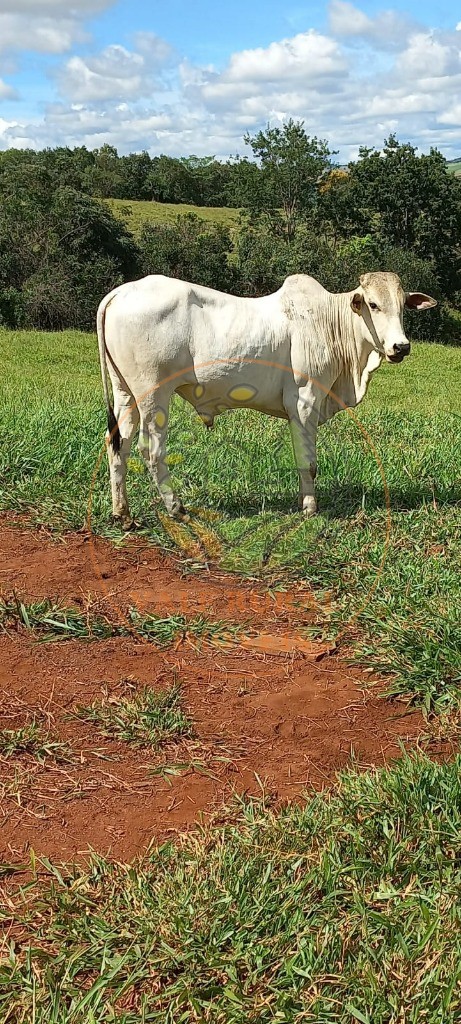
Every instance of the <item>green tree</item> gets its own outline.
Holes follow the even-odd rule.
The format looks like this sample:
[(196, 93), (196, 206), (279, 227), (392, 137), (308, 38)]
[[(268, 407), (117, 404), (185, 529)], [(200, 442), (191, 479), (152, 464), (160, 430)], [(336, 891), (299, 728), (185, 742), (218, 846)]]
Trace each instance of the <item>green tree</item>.
[(399, 142), (393, 134), (385, 142), (383, 151), (361, 148), (358, 161), (349, 165), (349, 173), (357, 204), (362, 211), (366, 222), (365, 231), (377, 235), (390, 244), (412, 252), (420, 258), (433, 261), (435, 271), (447, 295), (453, 295), (460, 287), (459, 239), (461, 232), (461, 184), (448, 174), (445, 158), (433, 148), (429, 154), (420, 156), (412, 145)]
[(149, 181), (152, 199), (159, 202), (180, 203), (193, 202), (194, 190), (193, 176), (190, 168), (179, 160), (163, 154), (158, 157), (154, 157), (152, 161), (152, 168)]
[(363, 212), (358, 197), (358, 186), (352, 174), (341, 168), (333, 168), (319, 187), (318, 200), (315, 218), (315, 223), (325, 239), (333, 242), (334, 245), (354, 235), (361, 235), (366, 232), (368, 225), (368, 218)]
[(138, 273), (138, 254), (134, 240), (120, 221), (113, 217), (105, 205), (67, 186), (55, 188), (50, 171), (35, 163), (21, 165), (10, 165), (1, 178), (0, 205), (0, 315), (5, 323), (13, 327), (21, 323), (32, 327), (57, 328), (72, 326), (88, 329), (93, 327), (97, 306), (103, 295), (113, 287)]
[(118, 163), (118, 172), (120, 180), (119, 188), (120, 194), (120, 198), (140, 200), (150, 200), (152, 196), (151, 178), (152, 172), (152, 159), (145, 150), (141, 153), (130, 153), (129, 155), (120, 157)]
[(205, 222), (194, 214), (187, 214), (177, 218), (175, 224), (145, 224), (139, 240), (139, 244), (144, 272), (164, 274), (223, 290), (230, 290), (235, 283), (235, 273), (227, 258), (232, 246), (229, 230), (221, 225)]
[(245, 190), (243, 202), (253, 216), (265, 216), (273, 229), (280, 231), (291, 241), (300, 222), (310, 217), (316, 209), (319, 188), (331, 168), (331, 153), (326, 142), (307, 135), (302, 122), (289, 119), (283, 127), (269, 127), (253, 136), (245, 135), (244, 140), (251, 148), (259, 163), (261, 174), (256, 176), (248, 175), (242, 183)]

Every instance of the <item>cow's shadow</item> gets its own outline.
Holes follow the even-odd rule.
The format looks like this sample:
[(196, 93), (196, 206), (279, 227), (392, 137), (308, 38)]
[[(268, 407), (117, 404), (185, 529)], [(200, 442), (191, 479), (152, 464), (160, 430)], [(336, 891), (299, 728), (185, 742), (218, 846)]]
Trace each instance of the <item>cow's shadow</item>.
[[(431, 489), (426, 486), (402, 487), (389, 487), (388, 497), (382, 487), (366, 488), (358, 484), (332, 485), (319, 485), (317, 489), (317, 501), (320, 515), (327, 520), (346, 519), (353, 519), (359, 511), (364, 511), (368, 514), (389, 508), (394, 513), (414, 511), (429, 506), (439, 509), (459, 505), (461, 514), (461, 483), (457, 483), (450, 489)], [(260, 499), (244, 496), (238, 500), (232, 495), (224, 496), (219, 503), (219, 511), (232, 519), (248, 518), (263, 513), (283, 514), (287, 515), (297, 513), (297, 501), (292, 491), (285, 490), (268, 496), (263, 504)]]

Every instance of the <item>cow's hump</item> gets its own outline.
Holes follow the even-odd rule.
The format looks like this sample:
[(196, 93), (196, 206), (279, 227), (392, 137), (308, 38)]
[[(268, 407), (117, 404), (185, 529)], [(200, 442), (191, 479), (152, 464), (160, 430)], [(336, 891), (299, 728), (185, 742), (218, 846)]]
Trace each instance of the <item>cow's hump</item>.
[(316, 308), (329, 294), (325, 288), (315, 279), (309, 275), (297, 274), (287, 277), (280, 291), (280, 299), (285, 312), (289, 316), (306, 316)]

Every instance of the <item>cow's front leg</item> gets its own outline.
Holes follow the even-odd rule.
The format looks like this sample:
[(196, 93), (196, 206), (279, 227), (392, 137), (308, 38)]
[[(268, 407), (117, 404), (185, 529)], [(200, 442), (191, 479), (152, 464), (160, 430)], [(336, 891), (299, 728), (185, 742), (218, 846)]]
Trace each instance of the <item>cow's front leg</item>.
[(319, 415), (314, 403), (299, 397), (295, 404), (291, 403), (288, 409), (290, 428), (296, 465), (299, 477), (299, 492), (298, 506), (305, 516), (315, 515), (317, 511), (317, 506), (315, 494), (316, 460), (316, 446)]
[(166, 460), (167, 448), (166, 450), (169, 408), (169, 396), (160, 396), (156, 394), (156, 401), (143, 408), (139, 439), (139, 450), (145, 461), (153, 483), (157, 488), (168, 512), (172, 515), (184, 518), (187, 513), (179, 497), (175, 494)]

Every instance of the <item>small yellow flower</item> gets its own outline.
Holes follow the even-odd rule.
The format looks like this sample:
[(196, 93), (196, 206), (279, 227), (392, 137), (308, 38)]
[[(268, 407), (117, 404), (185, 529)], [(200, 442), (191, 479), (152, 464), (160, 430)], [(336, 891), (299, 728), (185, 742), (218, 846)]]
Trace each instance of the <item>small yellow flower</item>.
[(166, 462), (168, 466), (174, 466), (179, 464), (184, 461), (184, 456), (179, 453), (172, 453), (166, 456), (165, 462)]

